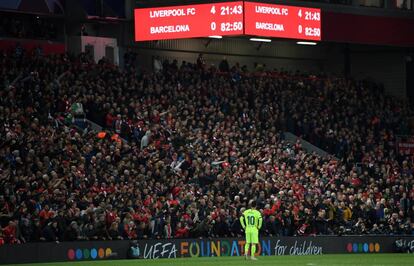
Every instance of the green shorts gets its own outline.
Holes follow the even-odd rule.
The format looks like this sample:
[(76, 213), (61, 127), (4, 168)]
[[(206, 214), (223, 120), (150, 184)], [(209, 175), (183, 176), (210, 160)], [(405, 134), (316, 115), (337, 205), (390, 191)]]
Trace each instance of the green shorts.
[(245, 232), (246, 239), (246, 243), (251, 244), (257, 244), (259, 239), (259, 234), (258, 230), (253, 230), (255, 231), (250, 230)]

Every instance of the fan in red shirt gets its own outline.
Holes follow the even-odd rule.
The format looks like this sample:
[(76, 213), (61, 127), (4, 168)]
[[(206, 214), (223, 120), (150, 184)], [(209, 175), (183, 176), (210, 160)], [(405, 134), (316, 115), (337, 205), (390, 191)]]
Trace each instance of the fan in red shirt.
[(175, 235), (176, 238), (184, 238), (188, 237), (189, 231), (188, 227), (183, 224), (180, 221), (177, 225), (177, 227)]
[(110, 112), (106, 115), (105, 122), (107, 128), (112, 128), (113, 126), (114, 120), (117, 118), (111, 113), (113, 112)]
[(106, 213), (106, 220), (108, 228), (115, 220), (116, 220), (117, 216), (116, 212), (112, 210), (112, 205), (108, 205)]
[(273, 204), (271, 208), (269, 207), (271, 206), (265, 206), (265, 209), (263, 211), (263, 215), (265, 216), (269, 216), (274, 214), (279, 210), (281, 203), (279, 200), (277, 201)]
[(47, 223), (48, 220), (54, 216), (54, 212), (50, 210), (49, 206), (48, 205), (44, 205), (46, 206), (40, 211), (39, 216), (41, 220), (42, 225), (43, 224)]
[(124, 226), (124, 230), (126, 234), (129, 239), (136, 239), (137, 237), (136, 225), (135, 224), (133, 221), (129, 221), (131, 222), (125, 224)]
[(19, 243), (18, 239), (16, 237), (17, 228), (15, 223), (12, 221), (10, 221), (8, 225), (3, 230), (4, 238), (4, 242), (10, 244), (14, 244)]
[(178, 200), (173, 198), (173, 199), (168, 200), (168, 202), (167, 202), (170, 207), (174, 207), (179, 205), (179, 201)]
[(361, 179), (359, 179), (356, 173), (353, 173), (351, 180), (351, 184), (355, 187), (358, 187), (362, 185), (362, 183)]

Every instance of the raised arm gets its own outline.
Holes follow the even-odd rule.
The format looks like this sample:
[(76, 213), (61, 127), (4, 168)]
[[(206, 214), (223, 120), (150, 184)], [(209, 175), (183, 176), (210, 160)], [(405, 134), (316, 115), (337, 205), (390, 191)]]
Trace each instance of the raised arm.
[(258, 222), (257, 228), (260, 229), (262, 226), (262, 217), (260, 213), (259, 211), (258, 216), (257, 218)]

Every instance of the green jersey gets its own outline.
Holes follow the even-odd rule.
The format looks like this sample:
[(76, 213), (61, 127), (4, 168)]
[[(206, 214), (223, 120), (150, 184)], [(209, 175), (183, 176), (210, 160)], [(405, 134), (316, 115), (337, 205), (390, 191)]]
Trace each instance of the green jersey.
[(240, 218), (240, 222), (242, 227), (245, 231), (258, 230), (261, 228), (262, 224), (262, 217), (260, 212), (256, 210), (252, 209), (247, 209), (249, 210), (244, 211), (241, 217)]

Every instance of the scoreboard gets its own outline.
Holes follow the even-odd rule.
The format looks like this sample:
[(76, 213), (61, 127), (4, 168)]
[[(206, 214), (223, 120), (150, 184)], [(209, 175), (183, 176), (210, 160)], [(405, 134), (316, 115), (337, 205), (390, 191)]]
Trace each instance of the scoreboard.
[(135, 41), (143, 41), (200, 37), (238, 35), (248, 35), (309, 40), (321, 40), (321, 9), (292, 6), (269, 4), (245, 1), (237, 1), (235, 2), (228, 2), (175, 6), (147, 8), (138, 8), (134, 10), (135, 36)]
[(209, 4), (203, 4), (154, 8), (135, 9), (134, 15), (135, 17), (135, 41), (141, 41), (171, 39), (199, 37), (205, 37), (215, 35), (223, 36), (226, 35), (239, 35), (243, 34), (243, 1), (237, 2), (229, 2)]
[(270, 37), (286, 38), (321, 41), (321, 13), (320, 9), (291, 6), (258, 3), (256, 2), (245, 2), (245, 34)]

